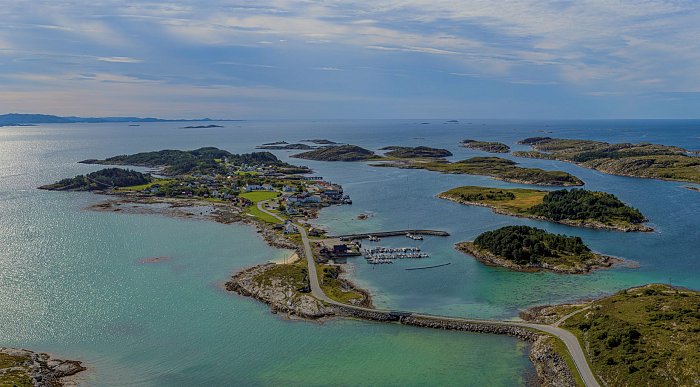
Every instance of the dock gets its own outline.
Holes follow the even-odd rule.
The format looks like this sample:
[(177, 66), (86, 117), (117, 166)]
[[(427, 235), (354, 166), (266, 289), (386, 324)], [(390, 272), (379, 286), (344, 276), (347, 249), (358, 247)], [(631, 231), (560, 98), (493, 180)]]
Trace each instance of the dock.
[(386, 237), (400, 236), (404, 236), (408, 234), (413, 235), (422, 235), (446, 237), (450, 235), (447, 231), (431, 230), (416, 230), (410, 229), (408, 230), (387, 231), (377, 232), (363, 233), (351, 234), (332, 236), (328, 236), (328, 238), (337, 238), (343, 241), (348, 241), (362, 239), (368, 239), (371, 237), (379, 238)]

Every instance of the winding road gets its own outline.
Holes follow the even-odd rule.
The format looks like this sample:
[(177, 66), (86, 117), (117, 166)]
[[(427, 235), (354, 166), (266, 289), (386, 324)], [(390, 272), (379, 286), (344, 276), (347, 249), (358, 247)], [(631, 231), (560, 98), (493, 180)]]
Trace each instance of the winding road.
[[(600, 386), (589, 365), (584, 352), (576, 336), (559, 326), (564, 320), (587, 308), (583, 308), (567, 315), (551, 325), (515, 321), (474, 319), (406, 312), (412, 316), (445, 320), (450, 321), (480, 324), (478, 323), (494, 324), (530, 328), (556, 336), (565, 344), (584, 383), (588, 387), (600, 387)], [(388, 313), (392, 311), (379, 309), (361, 307), (338, 302), (328, 297), (321, 289), (311, 246), (305, 227), (294, 223), (300, 233), (308, 266), (312, 296), (329, 304), (370, 312)], [(265, 202), (258, 202), (257, 206), (259, 210), (283, 222), (286, 220), (267, 210), (263, 206)]]

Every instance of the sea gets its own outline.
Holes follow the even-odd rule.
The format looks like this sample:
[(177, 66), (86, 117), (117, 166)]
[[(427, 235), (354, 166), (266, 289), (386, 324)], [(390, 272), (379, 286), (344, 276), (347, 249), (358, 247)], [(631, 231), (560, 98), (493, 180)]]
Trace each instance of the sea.
[[(431, 385), (508, 386), (528, 384), (534, 378), (526, 344), (508, 336), (444, 331), (344, 319), (316, 322), (292, 320), (271, 313), (265, 304), (224, 291), (223, 284), (232, 273), (244, 268), (288, 256), (291, 252), (269, 247), (250, 226), (147, 215), (89, 211), (84, 208), (106, 198), (86, 192), (52, 192), (35, 189), (41, 185), (97, 170), (102, 166), (79, 164), (79, 160), (163, 149), (192, 149), (210, 145), (238, 153), (250, 152), (265, 142), (321, 139), (354, 144), (374, 150), (393, 145), (449, 148), (452, 161), (490, 154), (458, 146), (462, 138), (505, 142), (514, 150), (527, 150), (516, 141), (533, 136), (591, 139), (612, 142), (648, 142), (700, 149), (700, 120), (514, 120), (426, 120), (356, 120), (238, 121), (216, 122), (221, 128), (186, 129), (183, 122), (76, 124), (57, 124), (0, 128), (0, 346), (26, 348), (84, 362), (89, 369), (74, 379), (81, 386), (275, 385)], [(614, 176), (557, 161), (525, 159), (503, 154), (524, 166), (569, 172), (584, 180), (586, 189), (611, 192), (647, 216), (654, 233), (627, 233), (576, 228), (552, 223), (498, 215), (486, 208), (466, 206), (436, 198), (437, 193), (459, 186), (526, 187), (481, 176), (450, 175), (427, 171), (372, 167), (367, 163), (316, 162), (291, 158), (297, 151), (272, 151), (282, 160), (311, 167), (315, 174), (342, 185), (354, 204), (325, 208), (313, 223), (333, 234), (404, 229), (435, 229), (450, 232), (450, 237), (428, 237), (418, 242), (403, 237), (387, 238), (375, 244), (386, 246), (418, 246), (431, 257), (420, 261), (401, 260), (391, 265), (367, 265), (363, 259), (348, 259), (348, 274), (354, 282), (370, 291), (378, 308), (490, 319), (517, 319), (519, 311), (534, 305), (581, 301), (605, 295), (633, 286), (655, 282), (700, 289), (700, 193), (687, 188), (687, 183)], [(454, 250), (454, 244), (506, 225), (530, 225), (564, 235), (580, 236), (594, 251), (622, 258), (632, 264), (582, 275), (517, 272), (486, 266)], [(445, 263), (449, 265), (427, 270), (404, 269)], [(361, 212), (370, 215), (365, 221), (356, 219)], [(143, 262), (153, 257), (168, 257), (154, 262)]]

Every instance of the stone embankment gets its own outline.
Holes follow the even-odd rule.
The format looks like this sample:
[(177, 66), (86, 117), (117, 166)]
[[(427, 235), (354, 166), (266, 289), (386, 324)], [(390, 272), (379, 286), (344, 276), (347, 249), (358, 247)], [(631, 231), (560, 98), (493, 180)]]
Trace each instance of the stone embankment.
[(385, 311), (367, 308), (324, 303), (309, 295), (300, 293), (280, 280), (274, 278), (268, 282), (256, 280), (259, 276), (275, 266), (275, 264), (263, 264), (247, 269), (235, 274), (226, 285), (227, 290), (259, 300), (269, 305), (273, 313), (282, 313), (288, 316), (314, 320), (335, 317), (343, 317), (387, 323), (394, 323), (425, 328), (508, 335), (527, 342), (531, 344), (529, 357), (535, 366), (540, 384), (544, 386), (560, 387), (576, 385), (564, 358), (556, 352), (552, 344), (553, 338), (524, 327), (500, 323), (465, 321), (457, 319), (423, 316), (408, 312), (394, 311)]
[(74, 375), (86, 369), (80, 361), (64, 360), (54, 359), (50, 355), (43, 353), (37, 353), (28, 350), (4, 347), (0, 347), (0, 357), (12, 359), (12, 365), (6, 368), (0, 368), (0, 385), (5, 376), (17, 378), (21, 375), (29, 378), (34, 386), (49, 387), (62, 386), (61, 379), (68, 376)]

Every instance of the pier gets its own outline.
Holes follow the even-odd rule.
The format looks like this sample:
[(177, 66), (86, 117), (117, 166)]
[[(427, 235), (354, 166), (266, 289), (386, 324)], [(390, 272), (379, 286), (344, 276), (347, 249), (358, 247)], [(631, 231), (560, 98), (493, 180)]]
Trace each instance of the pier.
[(377, 238), (399, 236), (404, 236), (408, 234), (413, 235), (422, 235), (446, 237), (450, 235), (447, 231), (431, 230), (416, 230), (410, 229), (408, 230), (386, 231), (378, 232), (362, 233), (341, 235), (335, 236), (328, 236), (328, 238), (337, 238), (343, 241), (348, 241), (362, 239), (368, 239), (371, 237)]

